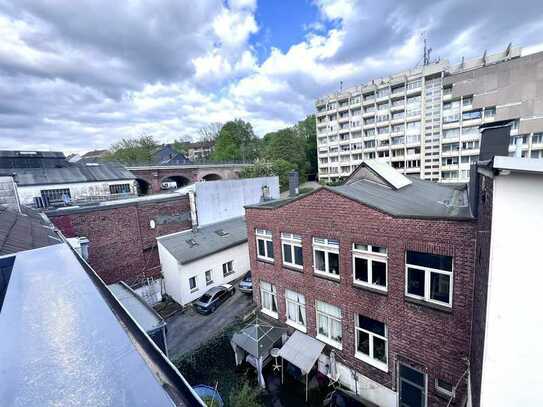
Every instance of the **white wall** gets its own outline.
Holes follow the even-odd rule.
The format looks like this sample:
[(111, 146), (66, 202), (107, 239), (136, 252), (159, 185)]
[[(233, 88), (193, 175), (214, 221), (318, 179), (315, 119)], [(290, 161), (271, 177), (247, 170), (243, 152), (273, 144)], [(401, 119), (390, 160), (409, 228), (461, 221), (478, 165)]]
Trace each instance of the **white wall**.
[(543, 311), (543, 176), (514, 174), (508, 175), (499, 175), (494, 180), (493, 217), (492, 222), (490, 264), (485, 344), (481, 393), (481, 407), (520, 406), (543, 406), (543, 392), (541, 388), (543, 381)]
[(26, 205), (32, 205), (34, 197), (41, 197), (41, 190), (60, 189), (69, 189), (70, 191), (72, 200), (83, 199), (90, 196), (110, 196), (109, 185), (130, 184), (131, 192), (136, 195), (136, 187), (134, 179), (121, 181), (93, 182), (60, 184), (21, 186), (17, 188), (21, 204)]
[[(184, 265), (180, 265), (172, 255), (166, 250), (162, 244), (158, 240), (159, 254), (165, 285), (165, 292), (173, 298), (180, 304), (184, 305), (195, 300), (205, 293), (210, 288), (225, 283), (230, 282), (244, 275), (250, 268), (249, 256), (247, 243), (242, 244)], [(222, 264), (233, 260), (234, 273), (230, 275), (225, 279), (222, 272)], [(196, 276), (197, 291), (191, 292), (189, 285), (189, 278)], [(205, 271), (212, 270), (212, 277), (213, 283), (207, 286), (205, 279)]]
[(271, 199), (277, 199), (280, 197), (278, 177), (261, 177), (236, 180), (227, 180), (200, 182), (195, 185), (195, 190), (198, 225), (204, 225), (217, 222), (235, 217), (243, 216), (245, 212), (244, 206), (260, 202), (262, 195), (262, 187), (268, 186)]

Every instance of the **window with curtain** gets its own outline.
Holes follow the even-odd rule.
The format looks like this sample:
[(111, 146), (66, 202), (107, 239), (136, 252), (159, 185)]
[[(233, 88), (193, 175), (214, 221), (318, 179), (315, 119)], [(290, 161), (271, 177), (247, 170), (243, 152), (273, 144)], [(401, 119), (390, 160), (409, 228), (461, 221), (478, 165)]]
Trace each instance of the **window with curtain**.
[(305, 299), (304, 295), (298, 293), (287, 289), (285, 292), (287, 311), (287, 323), (304, 332), (306, 331), (306, 318)]
[(262, 281), (260, 282), (261, 302), (262, 312), (275, 318), (279, 317), (278, 316), (278, 312), (277, 301), (276, 288), (273, 284), (266, 282)]
[(342, 331), (341, 321), (342, 317), (341, 309), (339, 307), (320, 301), (316, 301), (317, 331), (317, 338), (337, 348), (341, 349)]

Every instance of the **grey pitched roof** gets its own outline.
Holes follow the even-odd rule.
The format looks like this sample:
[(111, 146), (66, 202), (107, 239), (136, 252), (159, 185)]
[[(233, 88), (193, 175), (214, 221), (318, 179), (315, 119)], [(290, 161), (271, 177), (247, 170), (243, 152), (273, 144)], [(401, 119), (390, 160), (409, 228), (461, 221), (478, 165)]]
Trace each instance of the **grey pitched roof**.
[(0, 207), (0, 256), (18, 252), (47, 246), (61, 243), (59, 237), (53, 230), (51, 225), (37, 213), (28, 208), (24, 208), (25, 213), (20, 213)]
[(0, 169), (0, 173), (16, 174), (15, 179), (18, 186), (45, 185), (52, 184), (73, 183), (103, 181), (126, 180), (135, 179), (134, 175), (124, 167), (118, 164), (110, 163), (101, 163), (99, 164), (72, 164), (66, 167), (60, 168), (19, 168), (14, 170)]
[[(185, 264), (238, 245), (247, 241), (247, 229), (245, 219), (241, 217), (231, 219), (199, 227), (196, 232), (190, 231), (185, 231), (157, 238), (159, 242), (181, 264)], [(225, 236), (221, 236), (216, 232), (221, 230), (229, 234)]]

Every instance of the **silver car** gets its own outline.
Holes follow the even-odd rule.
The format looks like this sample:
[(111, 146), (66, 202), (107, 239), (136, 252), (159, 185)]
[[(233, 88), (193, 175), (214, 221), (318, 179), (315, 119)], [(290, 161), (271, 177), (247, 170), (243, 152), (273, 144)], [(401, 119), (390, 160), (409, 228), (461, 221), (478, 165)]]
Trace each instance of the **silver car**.
[(225, 301), (229, 298), (235, 294), (235, 288), (230, 284), (222, 284), (224, 285), (217, 286), (210, 289), (197, 300), (193, 304), (196, 311), (202, 314), (209, 314), (215, 311), (217, 307), (221, 305)]

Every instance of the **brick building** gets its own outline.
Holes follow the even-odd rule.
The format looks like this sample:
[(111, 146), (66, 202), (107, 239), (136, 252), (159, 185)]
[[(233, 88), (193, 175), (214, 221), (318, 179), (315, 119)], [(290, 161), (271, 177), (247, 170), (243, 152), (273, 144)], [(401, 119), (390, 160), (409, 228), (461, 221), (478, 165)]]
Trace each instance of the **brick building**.
[(49, 211), (47, 215), (66, 237), (87, 237), (90, 242), (89, 257), (88, 261), (102, 279), (108, 284), (123, 281), (135, 286), (146, 277), (160, 277), (160, 265), (156, 243), (156, 237), (192, 228), (188, 194), (163, 194), (115, 201), (103, 202), (88, 206), (70, 207)]
[(387, 166), (374, 162), (364, 162), (342, 186), (321, 188), (306, 195), (247, 207), (246, 214), (255, 300), (265, 314), (320, 340), (327, 345), (319, 363), (319, 371), (330, 374), (328, 356), (332, 350), (336, 357), (340, 382), (367, 400), (382, 406), (413, 406), (446, 406), (452, 397), (452, 405), (462, 405), (466, 397), (466, 381), (462, 380), (469, 357), (477, 225), (469, 209), (466, 190), (403, 177)]

